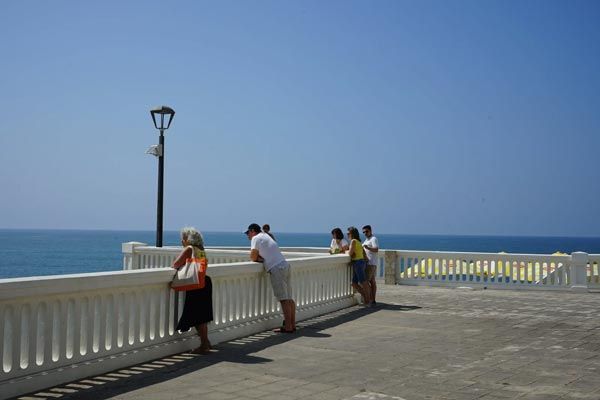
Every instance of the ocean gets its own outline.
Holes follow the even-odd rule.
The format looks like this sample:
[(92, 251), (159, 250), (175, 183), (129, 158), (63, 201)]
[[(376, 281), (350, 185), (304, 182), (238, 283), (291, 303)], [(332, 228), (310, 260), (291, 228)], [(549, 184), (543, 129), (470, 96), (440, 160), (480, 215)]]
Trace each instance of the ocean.
[[(138, 241), (153, 245), (155, 240), (155, 231), (65, 230), (22, 230), (0, 229), (0, 279), (8, 278), (122, 270), (121, 244), (130, 241)], [(559, 251), (566, 253), (577, 251), (583, 251), (594, 254), (600, 254), (600, 238), (594, 237), (462, 236), (436, 235), (376, 234), (382, 249), (426, 250), (484, 252), (498, 252), (540, 254), (549, 254)], [(330, 233), (283, 233), (273, 232), (281, 246), (316, 247), (328, 247), (331, 240)], [(246, 236), (240, 232), (203, 232), (206, 246), (250, 246)], [(163, 238), (163, 245), (179, 245), (179, 234), (175, 231), (164, 231)]]

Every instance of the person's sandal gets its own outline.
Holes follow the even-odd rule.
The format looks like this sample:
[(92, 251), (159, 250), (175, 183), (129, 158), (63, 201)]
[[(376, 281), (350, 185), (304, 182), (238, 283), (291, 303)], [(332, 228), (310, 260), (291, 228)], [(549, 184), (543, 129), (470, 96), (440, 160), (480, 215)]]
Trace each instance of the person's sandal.
[(296, 331), (296, 329), (290, 330), (286, 330), (286, 329), (282, 327), (274, 330), (273, 332), (278, 333), (295, 333)]
[(204, 354), (202, 355), (210, 354), (210, 347), (206, 346), (200, 346), (191, 351), (190, 353), (195, 354)]

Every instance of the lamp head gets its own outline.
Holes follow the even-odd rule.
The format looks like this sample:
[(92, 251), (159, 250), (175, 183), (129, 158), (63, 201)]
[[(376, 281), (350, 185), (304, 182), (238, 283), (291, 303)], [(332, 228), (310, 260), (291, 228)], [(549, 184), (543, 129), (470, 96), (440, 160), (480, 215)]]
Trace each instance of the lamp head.
[[(169, 128), (175, 114), (175, 112), (172, 108), (163, 105), (150, 110), (151, 115), (156, 129), (165, 130)], [(168, 120), (165, 127), (165, 116), (168, 116)], [(157, 115), (161, 116), (157, 122)]]

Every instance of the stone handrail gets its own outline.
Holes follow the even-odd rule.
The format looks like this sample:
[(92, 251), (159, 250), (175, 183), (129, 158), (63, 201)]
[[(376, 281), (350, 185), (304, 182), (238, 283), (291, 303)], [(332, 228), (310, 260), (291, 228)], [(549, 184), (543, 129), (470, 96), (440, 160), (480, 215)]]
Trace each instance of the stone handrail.
[[(445, 286), (478, 286), (490, 288), (573, 289), (600, 288), (600, 255), (596, 255), (578, 252), (564, 255), (458, 252), (450, 252), (379, 249), (379, 263), (375, 278), (388, 284), (428, 285)], [(248, 257), (248, 247), (215, 247), (207, 250), (209, 261), (219, 262), (223, 260), (229, 260), (233, 257)], [(328, 254), (328, 248), (320, 247), (281, 247), (282, 251), (291, 256)], [(163, 250), (144, 245), (132, 251), (138, 257), (148, 260), (149, 253), (162, 254), (170, 251), (175, 256), (181, 248), (174, 248)], [(152, 268), (154, 264), (150, 261), (146, 262), (140, 261), (141, 268)], [(575, 262), (574, 255), (580, 256), (578, 268), (573, 268)]]
[[(187, 350), (197, 345), (197, 337), (191, 332), (181, 334), (173, 330), (184, 299), (168, 287), (174, 272), (169, 267), (111, 272), (0, 280), (0, 359), (2, 366), (0, 373), (0, 398), (10, 397), (66, 382), (128, 366)], [(209, 265), (208, 273), (213, 281), (214, 322), (209, 325), (209, 334), (213, 343), (245, 336), (281, 325), (279, 305), (273, 296), (270, 283), (261, 264), (249, 262)], [(350, 274), (347, 255), (328, 255), (288, 259), (292, 267), (293, 294), (297, 304), (297, 319), (301, 320), (350, 306), (355, 303), (350, 284)]]
[[(122, 243), (123, 261), (123, 269), (128, 270), (170, 267), (175, 259), (182, 250), (182, 246), (165, 246), (160, 248), (137, 242)], [(249, 247), (213, 247), (205, 249), (207, 256), (209, 265), (250, 261), (249, 254)], [(286, 258), (290, 258), (305, 257), (310, 254), (318, 255), (324, 253), (321, 251), (309, 251), (305, 248), (282, 248)]]

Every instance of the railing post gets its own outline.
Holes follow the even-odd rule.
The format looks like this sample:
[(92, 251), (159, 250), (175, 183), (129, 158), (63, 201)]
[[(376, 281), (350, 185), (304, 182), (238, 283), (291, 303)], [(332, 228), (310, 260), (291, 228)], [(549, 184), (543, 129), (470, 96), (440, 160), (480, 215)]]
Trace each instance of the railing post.
[(571, 290), (578, 291), (588, 291), (587, 276), (587, 266), (589, 259), (588, 253), (582, 252), (573, 252), (571, 255), (570, 276), (571, 286)]
[(147, 246), (147, 243), (137, 242), (128, 242), (122, 243), (123, 263), (123, 270), (134, 270), (140, 268), (139, 261), (138, 257), (136, 257), (135, 252), (136, 247)]
[(385, 265), (384, 263), (385, 273), (385, 284), (396, 284), (396, 272), (398, 261), (398, 251), (386, 250), (384, 259)]

